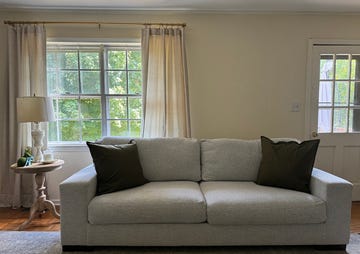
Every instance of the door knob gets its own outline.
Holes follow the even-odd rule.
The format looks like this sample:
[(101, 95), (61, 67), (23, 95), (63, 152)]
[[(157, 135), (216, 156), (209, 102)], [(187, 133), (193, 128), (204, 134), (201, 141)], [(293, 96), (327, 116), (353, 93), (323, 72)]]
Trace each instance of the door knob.
[(318, 137), (318, 133), (314, 131), (315, 132), (312, 132), (311, 136), (312, 134), (312, 137), (316, 138), (314, 137)]

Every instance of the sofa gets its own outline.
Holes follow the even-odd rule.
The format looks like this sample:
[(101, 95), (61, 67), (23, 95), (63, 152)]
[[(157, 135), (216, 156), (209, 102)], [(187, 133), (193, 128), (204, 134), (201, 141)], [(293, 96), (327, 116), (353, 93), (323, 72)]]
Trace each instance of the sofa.
[[(260, 140), (218, 139), (203, 139), (164, 138), (144, 139), (138, 138), (136, 144), (144, 175), (149, 182), (141, 186), (102, 195), (96, 195), (97, 177), (94, 165), (90, 165), (71, 176), (60, 184), (61, 206), (61, 244), (66, 251), (79, 246), (247, 246), (270, 245), (309, 245), (345, 247), (349, 240), (352, 184), (347, 181), (324, 171), (314, 168), (311, 177), (310, 186), (311, 194), (287, 189), (259, 185), (255, 183), (262, 156)], [(97, 143), (104, 144), (121, 144), (128, 143), (130, 139), (117, 137), (105, 137)]]

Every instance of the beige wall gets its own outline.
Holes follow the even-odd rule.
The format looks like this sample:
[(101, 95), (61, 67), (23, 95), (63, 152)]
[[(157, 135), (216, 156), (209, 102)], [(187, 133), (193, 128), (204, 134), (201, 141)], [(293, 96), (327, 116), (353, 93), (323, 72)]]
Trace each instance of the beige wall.
[[(186, 34), (192, 130), (195, 138), (229, 137), (250, 139), (265, 135), (273, 137), (289, 137), (304, 138), (305, 120), (306, 65), (308, 40), (312, 38), (319, 39), (360, 39), (360, 15), (304, 14), (216, 14), (173, 12), (169, 13), (101, 12), (56, 12), (52, 11), (20, 12), (2, 11), (0, 15), (2, 20), (70, 20), (132, 22), (187, 22)], [(47, 25), (48, 36), (57, 38), (64, 37), (115, 38), (119, 37), (132, 38), (138, 37), (140, 27), (127, 27), (103, 26), (99, 32), (97, 26), (69, 26)], [(50, 194), (51, 199), (58, 199), (57, 183), (91, 161), (85, 149), (77, 155), (72, 151), (67, 152), (59, 151), (59, 156), (65, 159), (67, 164), (61, 172), (49, 174)], [(3, 93), (6, 86), (5, 78), (6, 68), (6, 27), (1, 20), (0, 28), (0, 92)], [(300, 112), (291, 112), (291, 106), (295, 101), (301, 104)]]

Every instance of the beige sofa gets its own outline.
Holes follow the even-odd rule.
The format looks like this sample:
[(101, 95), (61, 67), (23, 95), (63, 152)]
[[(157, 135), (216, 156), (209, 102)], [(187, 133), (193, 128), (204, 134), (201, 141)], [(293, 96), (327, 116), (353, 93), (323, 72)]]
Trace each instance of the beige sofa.
[[(273, 187), (261, 186), (254, 183), (261, 159), (261, 145), (259, 140), (215, 139), (200, 140), (192, 139), (166, 138), (162, 139), (136, 139), (141, 164), (143, 168), (144, 175), (150, 182), (142, 186), (107, 194), (96, 196), (96, 173), (93, 164), (79, 171), (60, 184), (61, 201), (61, 241), (64, 249), (80, 246), (186, 246), (283, 245), (326, 245), (343, 247), (348, 243), (350, 218), (352, 185), (347, 181), (318, 169), (313, 170), (311, 181), (311, 194)], [(112, 137), (105, 137), (99, 142), (105, 144), (115, 144), (128, 143), (128, 139)]]

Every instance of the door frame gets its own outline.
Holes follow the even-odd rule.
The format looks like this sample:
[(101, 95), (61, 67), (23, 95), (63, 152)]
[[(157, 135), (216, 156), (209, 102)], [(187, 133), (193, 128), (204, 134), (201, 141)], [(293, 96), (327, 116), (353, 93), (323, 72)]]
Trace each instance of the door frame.
[[(319, 73), (314, 73), (314, 64), (319, 64), (316, 62), (314, 62), (314, 47), (317, 46), (360, 46), (360, 39), (352, 40), (326, 39), (308, 39), (308, 47), (306, 69), (306, 92), (305, 97), (306, 95), (305, 102), (305, 118), (304, 139), (313, 139), (312, 134), (312, 115), (311, 117), (312, 111), (312, 101), (316, 93), (319, 93), (315, 90), (319, 88), (312, 83), (315, 79), (314, 75)], [(360, 182), (353, 182), (353, 191), (352, 195), (353, 200), (360, 200)], [(339, 138), (341, 138), (342, 133), (339, 133)], [(342, 173), (341, 171), (336, 173)]]

